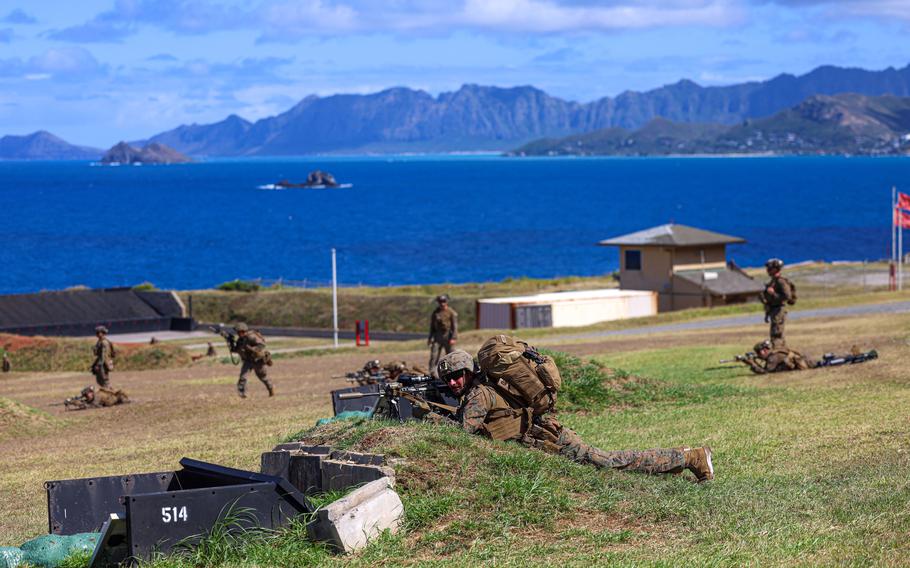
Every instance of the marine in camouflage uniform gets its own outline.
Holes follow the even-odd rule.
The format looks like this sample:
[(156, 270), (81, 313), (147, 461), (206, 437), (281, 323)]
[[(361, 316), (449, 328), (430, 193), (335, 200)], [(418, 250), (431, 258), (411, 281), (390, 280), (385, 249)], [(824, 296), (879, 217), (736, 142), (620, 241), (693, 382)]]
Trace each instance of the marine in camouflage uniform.
[(783, 261), (776, 259), (769, 259), (766, 263), (766, 269), (770, 279), (765, 285), (765, 289), (761, 292), (760, 298), (765, 308), (765, 322), (770, 324), (770, 339), (775, 340), (784, 340), (784, 335), (787, 312), (786, 306), (795, 304), (795, 288), (789, 280), (781, 275), (781, 270), (783, 266)]
[(272, 365), (271, 355), (266, 348), (264, 336), (257, 330), (252, 330), (244, 323), (238, 323), (234, 328), (239, 336), (233, 346), (232, 351), (238, 353), (242, 363), (237, 388), (240, 398), (246, 398), (246, 386), (249, 373), (253, 371), (258, 379), (265, 385), (270, 396), (274, 396), (274, 387), (268, 377), (267, 367)]
[(67, 410), (83, 410), (91, 408), (107, 407), (130, 402), (128, 395), (121, 389), (113, 389), (105, 387), (100, 387), (96, 390), (94, 387), (90, 386), (82, 390), (78, 396), (69, 398), (64, 401), (64, 405)]
[(10, 360), (8, 354), (4, 352), (2, 358), (2, 373), (10, 373), (12, 369), (12, 365)]
[(436, 377), (436, 366), (442, 355), (451, 353), (457, 340), (457, 312), (448, 306), (448, 296), (440, 294), (437, 298), (438, 306), (431, 315), (430, 322), (430, 328), (427, 343), (430, 348), (429, 368), (434, 377)]
[[(483, 372), (478, 368), (469, 354), (460, 349), (445, 356), (440, 362), (438, 372), (456, 394), (463, 395), (456, 416), (458, 424), (467, 432), (486, 436), (498, 440), (508, 440), (562, 456), (573, 461), (602, 468), (635, 471), (649, 474), (679, 473), (689, 468), (700, 482), (713, 479), (713, 468), (710, 448), (673, 448), (642, 450), (605, 451), (587, 444), (573, 431), (563, 426), (550, 413), (534, 417), (532, 412), (494, 383), (487, 380)], [(439, 422), (446, 421), (436, 414), (431, 420)]]
[(428, 376), (429, 372), (424, 368), (418, 365), (409, 365), (404, 361), (394, 361), (385, 364), (382, 368), (385, 373), (387, 373), (390, 381), (395, 381), (400, 375), (417, 376)]
[(110, 386), (110, 373), (113, 369), (113, 365), (116, 354), (113, 344), (107, 338), (108, 329), (103, 326), (99, 326), (94, 329), (98, 339), (93, 349), (94, 361), (91, 367), (91, 371), (94, 375), (98, 386), (106, 388)]
[(782, 342), (766, 340), (754, 346), (755, 357), (747, 357), (742, 360), (755, 374), (762, 374), (810, 369), (818, 366), (815, 361), (806, 357), (797, 351), (790, 349)]

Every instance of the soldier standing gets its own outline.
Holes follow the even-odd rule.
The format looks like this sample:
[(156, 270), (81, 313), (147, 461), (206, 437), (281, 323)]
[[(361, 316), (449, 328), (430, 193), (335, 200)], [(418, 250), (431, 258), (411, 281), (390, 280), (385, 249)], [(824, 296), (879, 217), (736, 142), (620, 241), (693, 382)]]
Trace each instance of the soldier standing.
[(242, 362), (240, 374), (237, 386), (238, 392), (241, 398), (246, 398), (246, 389), (247, 377), (250, 371), (254, 371), (256, 376), (266, 387), (270, 397), (274, 395), (273, 383), (268, 379), (266, 367), (272, 365), (271, 356), (265, 345), (265, 339), (258, 330), (250, 330), (246, 323), (240, 322), (234, 328), (239, 336), (232, 350), (239, 354)]
[(768, 274), (771, 278), (761, 293), (760, 298), (765, 308), (765, 322), (770, 324), (770, 339), (784, 341), (784, 328), (787, 314), (786, 305), (793, 305), (796, 301), (796, 289), (792, 282), (780, 274), (783, 266), (783, 261), (773, 257), (767, 261), (765, 265)]
[[(456, 350), (440, 359), (437, 373), (462, 400), (456, 415), (462, 428), (469, 433), (483, 435), (498, 440), (513, 440), (523, 445), (560, 455), (573, 461), (601, 468), (634, 471), (650, 474), (680, 473), (688, 468), (699, 482), (713, 479), (712, 452), (708, 447), (614, 451), (605, 451), (586, 444), (575, 432), (562, 426), (551, 414), (533, 415), (532, 409), (526, 407), (498, 383), (490, 380), (469, 354), (462, 350)], [(441, 421), (439, 415), (431, 415), (435, 421)]]
[(101, 387), (109, 388), (110, 384), (110, 373), (113, 369), (116, 353), (113, 345), (107, 337), (108, 329), (104, 326), (97, 326), (95, 330), (97, 341), (93, 349), (93, 354), (95, 358), (90, 371), (94, 374), (97, 384)]
[(457, 319), (458, 315), (448, 304), (449, 297), (444, 294), (437, 297), (438, 306), (431, 315), (430, 329), (427, 343), (430, 348), (429, 368), (434, 377), (436, 376), (436, 367), (443, 353), (447, 354), (451, 353), (457, 340)]
[(9, 358), (8, 353), (4, 352), (2, 358), (2, 372), (7, 373), (11, 372), (12, 368), (11, 362)]

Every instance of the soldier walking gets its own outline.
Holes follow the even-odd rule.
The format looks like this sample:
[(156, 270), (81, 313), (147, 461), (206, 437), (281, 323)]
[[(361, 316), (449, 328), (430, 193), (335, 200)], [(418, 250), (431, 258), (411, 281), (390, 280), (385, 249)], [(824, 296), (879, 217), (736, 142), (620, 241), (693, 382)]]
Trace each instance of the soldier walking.
[(109, 388), (110, 384), (110, 374), (113, 370), (116, 353), (113, 345), (107, 337), (108, 330), (104, 325), (95, 327), (97, 341), (93, 349), (93, 354), (95, 358), (90, 371), (94, 374), (97, 383), (100, 387)]
[(274, 387), (267, 375), (267, 367), (272, 365), (271, 355), (266, 348), (264, 336), (257, 330), (250, 330), (246, 323), (240, 322), (234, 328), (239, 336), (232, 350), (240, 355), (242, 363), (237, 388), (240, 398), (246, 398), (246, 387), (248, 374), (253, 371), (258, 379), (266, 386), (270, 397), (274, 395)]
[(449, 297), (444, 294), (437, 297), (437, 306), (430, 318), (430, 329), (427, 343), (430, 348), (429, 368), (434, 377), (438, 378), (436, 374), (436, 367), (443, 353), (448, 354), (452, 352), (457, 340), (457, 319), (458, 315), (448, 304)]
[(784, 263), (781, 259), (773, 258), (767, 261), (765, 265), (770, 279), (761, 293), (760, 298), (765, 308), (765, 322), (770, 324), (770, 339), (784, 341), (784, 330), (787, 313), (786, 306), (796, 304), (796, 289), (792, 282), (780, 274)]
[[(461, 428), (469, 433), (483, 435), (496, 440), (512, 440), (529, 447), (560, 455), (575, 462), (592, 465), (599, 468), (634, 471), (650, 474), (681, 473), (688, 468), (699, 482), (714, 479), (711, 448), (672, 448), (643, 450), (605, 451), (587, 444), (573, 431), (561, 425), (551, 413), (537, 414), (505, 386), (503, 380), (493, 381), (468, 353), (462, 350), (456, 350), (441, 359), (436, 372), (461, 399), (456, 417)], [(432, 413), (423, 417), (442, 422), (448, 420)]]
[(8, 355), (8, 353), (4, 352), (2, 358), (2, 373), (8, 373), (12, 371), (12, 365)]

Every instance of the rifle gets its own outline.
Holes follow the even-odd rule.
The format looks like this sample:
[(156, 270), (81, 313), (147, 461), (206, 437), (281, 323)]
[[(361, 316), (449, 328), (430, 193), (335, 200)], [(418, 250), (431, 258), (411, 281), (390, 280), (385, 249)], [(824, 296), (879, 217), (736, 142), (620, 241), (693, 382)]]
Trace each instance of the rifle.
[(224, 338), (229, 349), (229, 353), (232, 364), (236, 365), (239, 361), (235, 361), (234, 355), (236, 348), (237, 337), (231, 332), (226, 330), (222, 322), (217, 325), (219, 326), (209, 326), (209, 329), (214, 333)]
[(425, 381), (421, 384), (405, 384), (398, 382), (393, 382), (383, 385), (377, 393), (345, 393), (338, 395), (339, 400), (372, 397), (378, 397), (371, 414), (374, 417), (402, 421), (406, 420), (401, 415), (400, 401), (404, 400), (410, 403), (412, 407), (421, 409), (427, 412), (432, 411), (454, 420), (457, 409), (456, 407), (428, 399), (428, 396), (434, 396), (441, 398), (437, 385)]
[(872, 350), (868, 352), (841, 356), (837, 356), (832, 353), (828, 353), (824, 354), (822, 360), (816, 363), (816, 368), (849, 364), (861, 363), (870, 360), (879, 358), (876, 350)]
[(351, 372), (341, 375), (332, 375), (331, 378), (345, 378), (347, 382), (356, 383), (359, 385), (380, 384), (387, 382), (389, 379), (389, 375), (384, 371), (377, 373), (368, 373), (362, 369), (361, 371)]
[(757, 356), (754, 352), (747, 352), (741, 355), (737, 355), (732, 359), (726, 359), (718, 361), (719, 364), (725, 364), (743, 362), (753, 359)]

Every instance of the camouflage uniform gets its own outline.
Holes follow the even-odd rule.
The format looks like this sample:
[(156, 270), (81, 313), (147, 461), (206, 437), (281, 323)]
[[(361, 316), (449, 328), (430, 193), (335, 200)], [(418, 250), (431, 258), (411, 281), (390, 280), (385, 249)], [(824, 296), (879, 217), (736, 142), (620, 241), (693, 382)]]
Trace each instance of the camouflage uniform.
[(88, 391), (93, 390), (89, 386), (81, 392), (79, 396), (68, 399), (63, 403), (67, 410), (83, 410), (89, 408), (107, 407), (131, 402), (126, 392), (121, 389), (114, 389), (103, 387), (98, 388), (94, 393), (92, 397), (88, 397)]
[(237, 338), (234, 351), (239, 354), (242, 362), (237, 388), (240, 395), (245, 397), (247, 378), (250, 371), (254, 371), (256, 376), (267, 388), (270, 396), (274, 394), (273, 383), (268, 379), (266, 367), (272, 364), (271, 356), (265, 346), (265, 339), (258, 331), (250, 329), (242, 336)]
[(769, 354), (765, 360), (759, 357), (745, 359), (744, 361), (754, 373), (761, 374), (811, 369), (817, 366), (816, 362), (804, 356), (800, 353), (794, 350), (788, 348), (780, 342), (775, 342), (771, 349)]
[(681, 448), (637, 451), (605, 451), (587, 444), (573, 431), (561, 425), (552, 415), (532, 416), (530, 410), (506, 399), (501, 392), (478, 375), (463, 398), (457, 414), (462, 428), (469, 433), (485, 435), (494, 439), (515, 441), (524, 445), (560, 455), (573, 461), (602, 468), (636, 471), (650, 474), (682, 472), (686, 467), (685, 451)]
[(388, 363), (383, 366), (383, 371), (393, 380), (397, 379), (397, 377), (401, 375), (416, 376), (428, 376), (429, 374), (427, 370), (418, 365), (409, 365), (404, 361), (396, 361)]
[[(765, 307), (765, 321), (770, 324), (770, 339), (784, 339), (784, 328), (787, 314), (786, 305), (795, 302), (792, 282), (779, 274), (772, 277), (770, 281), (765, 284), (765, 289), (760, 293), (760, 298)], [(774, 293), (768, 293), (768, 288), (772, 289)]]
[(206, 357), (213, 357), (217, 356), (217, 352), (214, 346), (211, 342), (208, 342)]
[(12, 366), (8, 354), (4, 353), (2, 359), (2, 373), (8, 373), (12, 370)]
[(116, 353), (112, 343), (108, 340), (106, 336), (103, 336), (98, 339), (93, 349), (93, 354), (95, 359), (92, 365), (91, 370), (95, 377), (97, 384), (102, 387), (109, 387), (110, 383), (110, 373), (113, 369), (113, 363)]
[(430, 348), (429, 368), (435, 378), (437, 364), (441, 356), (452, 352), (453, 347), (449, 341), (457, 339), (457, 320), (458, 314), (451, 308), (447, 306), (446, 307), (438, 306), (434, 311), (431, 316), (430, 328), (428, 341)]

